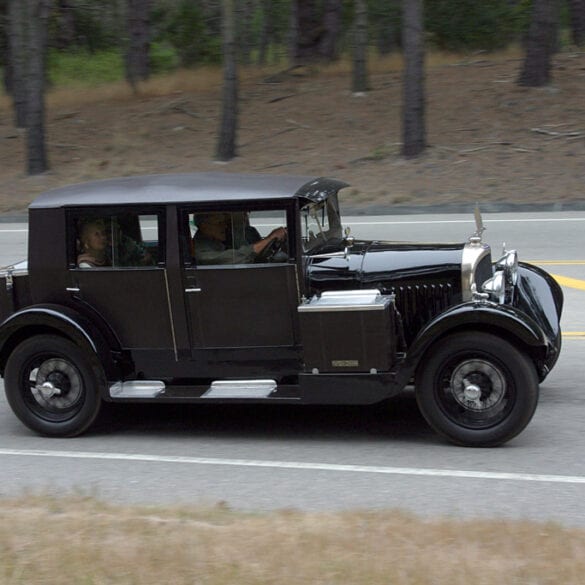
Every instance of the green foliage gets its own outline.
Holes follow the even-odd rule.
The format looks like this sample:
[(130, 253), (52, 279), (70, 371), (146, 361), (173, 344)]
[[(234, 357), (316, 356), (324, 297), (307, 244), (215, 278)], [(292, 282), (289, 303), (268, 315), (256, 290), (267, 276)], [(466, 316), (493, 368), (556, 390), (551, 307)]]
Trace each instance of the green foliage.
[(210, 26), (210, 21), (197, 3), (190, 0), (181, 0), (175, 8), (161, 6), (153, 13), (153, 19), (157, 29), (156, 40), (161, 43), (168, 43), (176, 52), (182, 66), (191, 66), (202, 63), (221, 63), (221, 35)]
[(175, 49), (167, 43), (152, 42), (150, 48), (150, 65), (152, 73), (163, 73), (175, 70), (180, 66), (180, 58)]
[(524, 27), (527, 20), (527, 13), (528, 7), (525, 2), (515, 3), (505, 0), (486, 0), (482, 2), (475, 0), (425, 0), (425, 11), (426, 29), (431, 35), (432, 41), (438, 48), (455, 51), (482, 50), (493, 50), (505, 47), (509, 43), (517, 38)]
[(49, 52), (48, 65), (48, 74), (51, 83), (56, 86), (69, 86), (81, 84), (85, 85), (96, 86), (100, 84), (119, 80), (124, 78), (124, 66), (122, 53), (114, 49), (92, 53), (86, 51), (66, 52), (53, 50)]
[(118, 12), (120, 6), (113, 0), (70, 0), (68, 5), (64, 9), (55, 2), (49, 23), (49, 46), (67, 50), (73, 48), (82, 49), (92, 52), (105, 50), (120, 46), (124, 36), (125, 21)]

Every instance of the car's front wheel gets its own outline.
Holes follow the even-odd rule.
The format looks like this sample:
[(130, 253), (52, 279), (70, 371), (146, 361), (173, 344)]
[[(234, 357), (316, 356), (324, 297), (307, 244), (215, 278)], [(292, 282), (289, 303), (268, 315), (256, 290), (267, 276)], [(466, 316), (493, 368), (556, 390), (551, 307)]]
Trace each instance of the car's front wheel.
[(99, 368), (91, 362), (86, 352), (67, 339), (52, 335), (39, 335), (23, 341), (11, 354), (7, 362), (5, 372), (5, 390), (8, 402), (16, 415), (25, 425), (35, 432), (48, 436), (65, 437), (78, 435), (86, 430), (93, 422), (99, 413), (101, 404), (100, 391), (100, 381), (103, 377)]
[(533, 364), (527, 355), (508, 342), (492, 334), (480, 332), (467, 332), (452, 335), (442, 339), (429, 349), (421, 364), (416, 381), (416, 395), (420, 410), (431, 427), (454, 443), (464, 446), (488, 447), (498, 445), (510, 440), (521, 432), (531, 420), (537, 405), (539, 392), (537, 375)]

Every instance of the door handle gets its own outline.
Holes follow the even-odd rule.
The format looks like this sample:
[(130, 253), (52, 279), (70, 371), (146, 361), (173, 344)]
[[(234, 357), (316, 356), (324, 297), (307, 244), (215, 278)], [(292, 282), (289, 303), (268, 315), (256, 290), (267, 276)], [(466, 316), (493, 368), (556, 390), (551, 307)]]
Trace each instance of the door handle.
[(186, 288), (185, 291), (187, 293), (197, 292), (201, 292), (203, 290), (200, 288)]
[(76, 293), (80, 292), (80, 288), (78, 287), (68, 287), (67, 286), (66, 291), (72, 293)]

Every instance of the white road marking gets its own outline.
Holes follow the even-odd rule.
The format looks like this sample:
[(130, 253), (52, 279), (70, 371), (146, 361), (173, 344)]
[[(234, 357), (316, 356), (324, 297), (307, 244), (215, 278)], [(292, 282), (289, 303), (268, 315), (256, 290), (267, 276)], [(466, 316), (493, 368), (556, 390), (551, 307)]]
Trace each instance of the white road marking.
[(434, 469), (355, 465), (284, 461), (238, 459), (209, 458), (178, 456), (165, 456), (153, 455), (97, 452), (0, 449), (0, 455), (8, 456), (77, 459), (174, 464), (229, 466), (316, 471), (343, 472), (348, 473), (368, 473), (390, 475), (398, 475), (495, 480), (504, 480), (526, 482), (540, 482), (568, 484), (585, 484), (585, 477), (574, 476), (498, 472), (443, 469)]
[[(351, 217), (347, 218), (343, 218), (341, 222), (353, 225), (404, 225), (457, 224), (475, 224), (474, 219), (440, 220), (427, 220), (387, 221), (355, 221)], [(491, 223), (526, 223), (530, 222), (534, 223), (563, 222), (572, 222), (574, 221), (581, 222), (585, 221), (585, 217), (581, 218), (543, 218), (539, 219), (535, 218), (521, 219), (492, 219), (484, 217), (483, 219), (486, 226)]]
[[(462, 224), (474, 224), (474, 218), (466, 219), (457, 219), (449, 220), (445, 219), (433, 220), (409, 220), (405, 221), (399, 220), (384, 220), (380, 221), (374, 220), (363, 220), (348, 216), (343, 221), (352, 225), (401, 225)], [(535, 223), (544, 222), (542, 223), (559, 222), (585, 222), (585, 217), (549, 218), (524, 218), (494, 219), (484, 216), (484, 222), (486, 225), (490, 223), (525, 223), (530, 222)], [(24, 233), (28, 232), (28, 228), (20, 229), (0, 229), (0, 234), (5, 233)], [(264, 224), (255, 224), (261, 227), (270, 227), (278, 224), (269, 223)]]

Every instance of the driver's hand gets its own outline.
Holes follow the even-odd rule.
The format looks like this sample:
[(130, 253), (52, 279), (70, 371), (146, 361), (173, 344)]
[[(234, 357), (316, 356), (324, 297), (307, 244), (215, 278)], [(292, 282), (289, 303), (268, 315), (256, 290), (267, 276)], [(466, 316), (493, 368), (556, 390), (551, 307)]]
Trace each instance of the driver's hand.
[(276, 228), (269, 233), (268, 239), (272, 240), (273, 239), (283, 240), (287, 237), (287, 232), (286, 228), (282, 227), (278, 227), (280, 228)]

